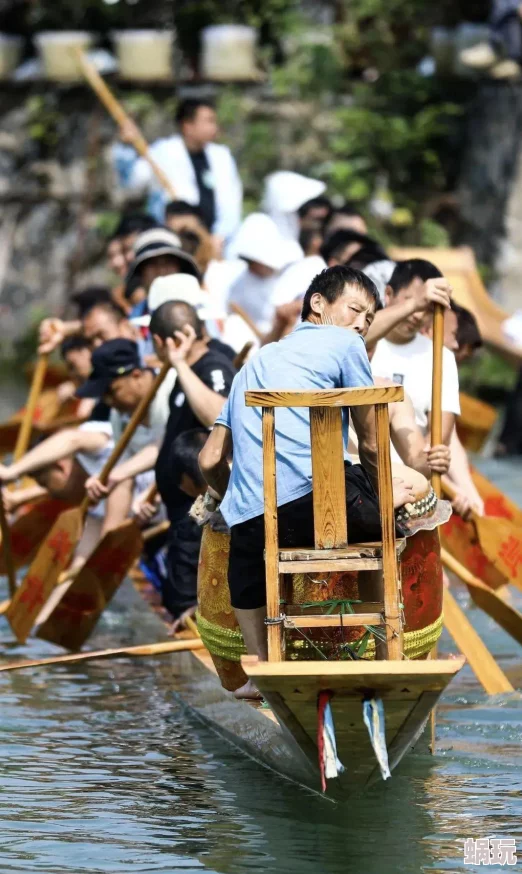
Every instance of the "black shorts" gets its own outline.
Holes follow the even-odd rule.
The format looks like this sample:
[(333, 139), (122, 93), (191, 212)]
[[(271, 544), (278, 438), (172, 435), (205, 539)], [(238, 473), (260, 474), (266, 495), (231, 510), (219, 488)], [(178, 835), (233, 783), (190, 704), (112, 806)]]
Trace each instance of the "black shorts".
[[(264, 515), (260, 516), (231, 527), (230, 559), (228, 575), (232, 606), (239, 609), (256, 609), (266, 604), (266, 585), (264, 555)], [(350, 543), (380, 541), (381, 530), (378, 499), (368, 475), (361, 465), (345, 464), (345, 473), (348, 527), (348, 538)], [(311, 493), (279, 507), (278, 511), (279, 529), (279, 545), (283, 547), (313, 546), (314, 540), (313, 515), (313, 498)]]

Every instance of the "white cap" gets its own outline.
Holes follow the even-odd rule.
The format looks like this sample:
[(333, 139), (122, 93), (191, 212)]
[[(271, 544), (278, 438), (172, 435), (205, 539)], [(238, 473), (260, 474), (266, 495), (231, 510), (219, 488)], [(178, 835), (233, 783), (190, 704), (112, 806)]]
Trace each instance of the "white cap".
[(252, 213), (244, 220), (231, 244), (231, 250), (235, 256), (257, 262), (277, 271), (302, 257), (302, 250), (291, 241), (284, 238), (274, 221), (268, 216), (262, 213)]
[(323, 194), (326, 189), (326, 183), (291, 171), (277, 171), (266, 177), (263, 201), (263, 207), (269, 215), (276, 213), (290, 213), (296, 211), (307, 202)]
[(181, 301), (194, 307), (199, 318), (204, 321), (208, 319), (219, 318), (224, 314), (218, 313), (216, 308), (213, 308), (209, 293), (202, 290), (198, 281), (193, 275), (180, 273), (182, 274), (172, 274), (156, 278), (152, 283), (149, 291), (147, 303), (149, 314), (131, 320), (133, 325), (149, 327), (151, 315), (163, 303), (171, 301)]

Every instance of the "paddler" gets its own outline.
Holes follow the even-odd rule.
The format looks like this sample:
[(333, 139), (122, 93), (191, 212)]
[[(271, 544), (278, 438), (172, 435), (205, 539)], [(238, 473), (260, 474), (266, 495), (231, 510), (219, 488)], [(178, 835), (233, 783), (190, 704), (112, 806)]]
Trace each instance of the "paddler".
[[(157, 140), (150, 147), (151, 156), (168, 176), (179, 198), (198, 206), (205, 224), (215, 236), (227, 241), (233, 236), (241, 220), (242, 200), (242, 186), (234, 158), (227, 146), (215, 143), (219, 130), (215, 106), (207, 99), (188, 98), (180, 102), (177, 108), (176, 118), (179, 134)], [(159, 187), (150, 165), (146, 160), (137, 156), (132, 146), (137, 134), (136, 126), (129, 121), (120, 131), (121, 144), (116, 145), (113, 150), (113, 157), (123, 186), (132, 192), (149, 194), (149, 211), (159, 221), (164, 221), (165, 207), (169, 194)]]
[[(249, 652), (266, 659), (264, 543), (262, 438), (260, 410), (245, 407), (244, 390), (287, 388), (295, 390), (372, 386), (373, 380), (363, 338), (374, 318), (377, 296), (374, 284), (359, 271), (337, 266), (324, 271), (313, 280), (304, 298), (301, 324), (279, 343), (264, 346), (257, 355), (245, 364), (235, 379), (230, 396), (200, 456), (201, 469), (209, 486), (210, 499), (222, 500), (221, 511), (231, 530), (229, 581), (232, 602)], [(278, 494), (280, 543), (287, 546), (313, 543), (311, 464), (308, 411), (304, 409), (279, 409), (276, 416), (276, 441), (278, 449)], [(351, 409), (352, 422), (358, 437), (361, 464), (345, 463), (349, 531), (352, 542), (379, 540), (381, 534), (376, 486), (377, 466), (376, 442), (373, 418), (367, 408)], [(412, 486), (405, 481), (394, 480), (394, 504), (397, 509), (413, 499)], [(227, 460), (233, 449), (232, 473)], [(249, 690), (238, 690), (238, 695), (249, 694)]]
[[(162, 361), (169, 360), (177, 379), (167, 403), (168, 418), (159, 439), (151, 440), (132, 456), (126, 457), (111, 473), (106, 487), (94, 478), (88, 484), (89, 493), (93, 499), (99, 500), (140, 473), (155, 468), (158, 487), (166, 507), (170, 522), (168, 550), (168, 579), (163, 589), (163, 603), (176, 621), (186, 611), (196, 605), (197, 569), (201, 532), (188, 515), (191, 501), (179, 487), (175, 463), (172, 458), (172, 447), (178, 435), (197, 427), (211, 428), (229, 393), (235, 371), (229, 359), (210, 346), (204, 335), (203, 325), (194, 308), (182, 301), (168, 300), (154, 310), (150, 319), (150, 330), (158, 357)], [(141, 513), (143, 508), (135, 507)]]

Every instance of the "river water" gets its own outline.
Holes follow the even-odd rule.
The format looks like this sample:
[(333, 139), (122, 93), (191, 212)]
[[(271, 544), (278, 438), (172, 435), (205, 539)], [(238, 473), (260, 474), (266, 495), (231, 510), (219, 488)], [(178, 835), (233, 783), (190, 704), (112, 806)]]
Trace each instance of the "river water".
[[(386, 783), (340, 807), (293, 785), (247, 759), (191, 719), (169, 690), (168, 657), (161, 659), (121, 660), (0, 674), (0, 874), (88, 874), (207, 871), (222, 874), (287, 874), (332, 874), (362, 871), (366, 874), (418, 874), (422, 872), (481, 872), (484, 866), (464, 865), (463, 846), (466, 837), (507, 837), (516, 839), (522, 871), (522, 698), (518, 693), (492, 698), (481, 693), (468, 667), (454, 682), (438, 710), (438, 754), (432, 758), (413, 757)], [(148, 611), (130, 585), (125, 585), (102, 620), (92, 646), (99, 647), (159, 640), (158, 620)], [(522, 688), (522, 652), (516, 644), (476, 608), (468, 613), (516, 687)], [(23, 647), (14, 642), (5, 619), (0, 618), (1, 659), (56, 653), (54, 647), (36, 640)], [(488, 461), (483, 467), (514, 499), (522, 499), (522, 468)], [(443, 637), (441, 651), (455, 650), (449, 638)], [(522, 593), (514, 592), (514, 603), (522, 610)], [(460, 602), (467, 605), (467, 594), (455, 589)], [(506, 867), (490, 866), (488, 870), (505, 871)]]

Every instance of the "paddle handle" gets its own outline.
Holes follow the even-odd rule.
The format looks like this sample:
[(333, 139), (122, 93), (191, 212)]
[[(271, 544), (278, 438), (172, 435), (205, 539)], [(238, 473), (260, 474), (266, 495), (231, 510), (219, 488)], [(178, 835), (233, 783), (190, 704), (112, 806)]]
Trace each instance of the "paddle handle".
[(200, 638), (181, 640), (122, 648), (93, 651), (84, 653), (74, 653), (62, 656), (44, 658), (39, 660), (27, 660), (22, 662), (0, 665), (0, 672), (14, 670), (21, 668), (34, 667), (57, 664), (70, 663), (121, 656), (128, 656), (133, 657), (158, 655), (181, 651), (186, 651), (200, 649), (204, 646)]
[[(435, 304), (433, 320), (433, 357), (432, 380), (431, 427), (431, 442), (433, 446), (442, 443), (442, 370), (444, 327), (444, 307), (440, 304)], [(441, 494), (441, 474), (432, 471), (431, 479), (432, 487), (439, 498)]]
[(262, 334), (248, 314), (245, 311), (242, 307), (234, 302), (229, 303), (229, 311), (234, 314), (238, 315), (245, 323), (253, 333), (257, 340), (261, 340), (263, 335)]
[[(76, 46), (73, 50), (75, 54), (83, 75), (109, 113), (120, 127), (131, 120), (118, 100), (114, 96), (95, 67), (88, 59), (85, 53)], [(132, 143), (135, 149), (149, 164), (158, 181), (173, 200), (177, 199), (177, 193), (168, 176), (150, 155), (148, 144), (139, 130)]]
[(34, 414), (38, 400), (42, 390), (48, 363), (48, 355), (44, 354), (39, 356), (33, 375), (29, 394), (22, 422), (18, 434), (16, 443), (13, 454), (13, 458), (15, 462), (20, 460), (26, 452), (30, 441), (33, 423)]
[[(151, 387), (147, 393), (142, 399), (134, 411), (126, 427), (99, 475), (100, 482), (105, 485), (113, 468), (117, 463), (130, 442), (137, 428), (141, 423), (147, 412), (150, 405), (171, 367), (170, 362), (166, 361), (162, 366), (161, 370), (155, 378)], [(82, 502), (80, 509), (85, 514), (89, 506), (89, 499), (87, 495)]]
[(441, 559), (444, 565), (470, 587), (487, 588), (484, 583), (475, 576), (464, 566), (457, 560), (443, 547), (441, 547)]
[(2, 538), (2, 547), (6, 572), (8, 580), (8, 585), (10, 598), (12, 598), (16, 590), (16, 575), (11, 546), (11, 538), (9, 526), (6, 515), (3, 501), (3, 497), (0, 488), (0, 527)]

